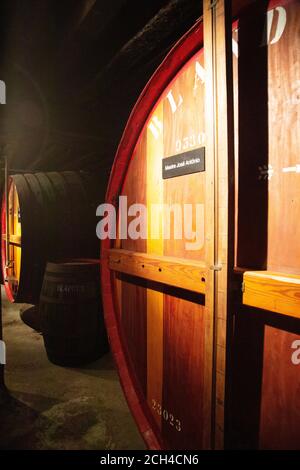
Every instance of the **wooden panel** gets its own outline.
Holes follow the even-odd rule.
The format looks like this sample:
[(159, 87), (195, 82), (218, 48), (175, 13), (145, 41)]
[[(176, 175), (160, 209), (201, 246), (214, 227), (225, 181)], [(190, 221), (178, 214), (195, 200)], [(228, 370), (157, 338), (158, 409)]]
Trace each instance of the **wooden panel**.
[[(213, 42), (212, 20), (211, 16), (212, 10), (208, 1), (203, 1), (204, 42), (204, 55), (206, 76), (205, 85), (205, 115), (206, 137), (206, 174), (205, 195), (206, 199), (205, 203), (205, 261), (209, 267), (214, 266), (215, 260), (215, 153), (214, 148), (215, 142), (214, 115), (215, 111), (213, 98), (215, 92), (214, 88), (213, 67)], [(213, 353), (214, 333), (214, 300), (215, 278), (214, 270), (210, 269), (207, 274), (205, 305), (205, 350), (204, 373), (205, 386), (204, 389), (204, 411), (203, 438), (204, 448), (212, 448), (212, 420), (211, 414), (213, 407), (212, 403), (213, 393), (213, 383), (212, 370), (214, 357)]]
[(237, 254), (238, 226), (238, 210), (237, 212), (239, 194), (238, 189), (239, 161), (238, 157), (239, 153), (239, 136), (238, 101), (238, 56), (239, 52), (238, 37), (238, 24), (236, 21), (233, 26), (232, 39), (234, 43), (233, 56), (233, 62), (232, 66), (233, 72), (233, 102), (234, 108), (233, 112), (234, 116), (234, 179), (233, 177), (234, 185), (234, 201), (232, 201), (234, 204), (234, 266), (238, 265), (237, 264)]
[[(217, 194), (215, 211), (216, 217), (216, 229), (215, 234), (217, 251), (214, 265), (223, 266), (221, 270), (215, 272), (215, 314), (216, 318), (215, 333), (216, 340), (214, 370), (222, 371), (225, 377), (226, 371), (227, 305), (232, 302), (228, 290), (232, 287), (228, 282), (228, 273), (233, 269), (234, 263), (234, 210), (233, 206), (234, 196), (234, 142), (233, 109), (232, 39), (231, 34), (232, 30), (230, 2), (221, 1), (217, 4), (215, 13), (216, 19), (216, 68), (215, 72), (216, 90), (216, 113), (215, 117), (216, 129), (216, 165), (215, 182)], [(224, 443), (221, 439), (221, 434), (224, 430), (224, 420), (225, 384), (220, 378), (219, 374), (213, 377), (216, 382), (214, 386), (215, 414), (215, 449), (223, 449)], [(221, 387), (223, 383), (223, 396), (221, 400)]]
[[(204, 121), (204, 84), (203, 80), (204, 66), (203, 52), (201, 52), (187, 65), (174, 83), (168, 88), (164, 102), (164, 156), (168, 157), (200, 147), (205, 144)], [(204, 242), (205, 232), (204, 222), (205, 212), (205, 178), (206, 172), (202, 172), (164, 180), (164, 204), (175, 209), (171, 212), (170, 223), (170, 239), (165, 238), (164, 253), (168, 256), (182, 257), (188, 259), (204, 260), (205, 246)], [(178, 239), (176, 239), (175, 229), (179, 225), (179, 221), (187, 225), (182, 229), (182, 237), (178, 232)], [(199, 236), (187, 237), (188, 222), (193, 233)], [(191, 208), (191, 217), (185, 216), (185, 206)], [(165, 216), (164, 225), (166, 233), (168, 229), (167, 224), (169, 222)], [(198, 218), (196, 212), (196, 207), (198, 212)]]
[[(238, 306), (235, 317), (233, 380), (231, 386), (232, 396), (230, 402), (231, 410), (233, 447), (271, 449), (299, 448), (300, 405), (299, 400), (299, 364), (292, 362), (292, 356), (298, 352), (291, 345), (299, 340), (300, 294), (299, 276), (300, 260), (299, 233), (300, 201), (299, 151), (300, 139), (299, 115), (300, 107), (299, 95), (300, 53), (299, 44), (300, 2), (295, 0), (281, 0), (274, 2), (256, 2), (239, 18), (238, 29), (239, 50), (238, 67), (238, 112), (235, 117), (238, 127), (238, 152), (236, 160), (236, 170), (239, 176), (237, 203), (238, 224), (237, 265), (260, 271), (246, 273), (243, 300), (249, 307)], [(240, 294), (236, 293), (236, 298), (240, 304)]]
[[(147, 298), (145, 288), (137, 285), (131, 280), (122, 280), (120, 304), (121, 304), (120, 319), (123, 335), (133, 368), (133, 371), (139, 381), (139, 385), (146, 396), (147, 389)], [(132, 204), (137, 203), (146, 204), (146, 176), (147, 162), (145, 157), (146, 151), (146, 140), (147, 136), (143, 135), (140, 140), (132, 157), (127, 175), (121, 193), (127, 196), (127, 203), (128, 207)], [(128, 238), (121, 240), (121, 247), (125, 250), (133, 250), (141, 252), (146, 252), (146, 240), (141, 238), (134, 240)], [(129, 223), (131, 219), (129, 216)]]
[(205, 292), (205, 275), (206, 271), (205, 264), (201, 262), (192, 261), (181, 258), (143, 254), (126, 250), (111, 249), (109, 253), (109, 265), (110, 269), (120, 272), (158, 282), (172, 286), (204, 294)]
[[(14, 230), (13, 234), (14, 242), (17, 245), (21, 245), (21, 226), (20, 207), (18, 194), (15, 185), (14, 186)], [(14, 250), (15, 262), (16, 263), (15, 268), (16, 275), (18, 279), (20, 279), (21, 263), (21, 246), (15, 246)], [(11, 235), (11, 242), (12, 240), (12, 233)]]
[(164, 303), (164, 366), (163, 411), (167, 412), (169, 419), (163, 419), (163, 434), (170, 449), (201, 449), (203, 445), (203, 406), (204, 394), (203, 390), (204, 384), (203, 368), (204, 360), (204, 306), (171, 296), (165, 296)]
[(226, 360), (227, 312), (227, 293), (228, 265), (232, 269), (234, 260), (233, 242), (234, 238), (232, 205), (233, 201), (233, 181), (234, 171), (233, 139), (234, 135), (233, 120), (232, 57), (231, 19), (230, 2), (220, 1), (213, 5), (208, 1), (204, 1), (203, 5), (204, 13), (204, 34), (206, 81), (206, 100), (207, 156), (212, 163), (207, 178), (211, 186), (207, 186), (207, 202), (209, 234), (211, 238), (207, 245), (207, 262), (211, 268), (210, 288), (209, 292), (206, 312), (210, 322), (207, 338), (207, 349), (214, 352), (207, 362), (207, 370), (206, 375), (211, 384), (212, 408), (212, 446), (217, 449), (223, 448), (224, 416), (225, 386), (224, 380), (220, 380), (220, 376), (215, 373), (218, 369), (225, 376)]
[(260, 425), (260, 448), (265, 449), (300, 449), (300, 363), (300, 335), (269, 326), (265, 326), (265, 330), (263, 363), (264, 361), (262, 384), (262, 395)]
[[(136, 203), (146, 205), (146, 196), (147, 187), (146, 189), (147, 166), (146, 152), (147, 148), (147, 134), (143, 133), (140, 138), (134, 153), (132, 156), (122, 189), (119, 195), (123, 195), (127, 197), (127, 208)], [(121, 248), (140, 252), (146, 252), (147, 244), (146, 239), (140, 238), (134, 240), (128, 236), (126, 239), (121, 239)], [(134, 216), (128, 216), (127, 227), (134, 218)]]
[[(9, 198), (9, 254), (10, 267), (7, 270), (7, 280), (11, 286), (11, 289), (16, 293), (20, 280), (21, 256), (21, 225), (19, 217), (19, 200), (16, 188), (14, 184), (11, 184), (10, 186), (8, 198)], [(3, 240), (6, 240), (6, 234), (3, 234)]]
[(258, 272), (253, 272), (245, 272), (243, 277), (244, 281), (243, 303), (247, 305), (298, 318), (300, 318), (300, 275), (288, 275), (266, 271)]
[[(19, 235), (10, 234), (9, 237), (9, 243), (17, 245), (21, 245), (21, 236)], [(6, 235), (4, 234), (3, 233), (2, 237), (5, 241), (6, 239)]]
[(300, 53), (299, 44), (300, 2), (295, 0), (290, 2), (283, 1), (279, 2), (280, 8), (273, 9), (272, 24), (269, 40), (274, 42), (268, 46), (268, 85), (269, 105), (268, 120), (269, 164), (272, 169), (272, 175), (269, 180), (268, 213), (268, 247), (267, 270), (299, 274), (300, 266), (300, 223), (300, 160), (299, 156), (300, 140), (300, 128), (299, 124), (300, 114)]
[(122, 330), (124, 336), (126, 340), (126, 347), (129, 353), (134, 372), (139, 382), (139, 385), (146, 397), (147, 389), (147, 302), (146, 289), (135, 284), (135, 282), (130, 282), (123, 280), (122, 283), (122, 312), (121, 316)]
[(239, 20), (238, 36), (239, 46), (238, 73), (239, 111), (235, 121), (239, 121), (239, 160), (237, 164), (239, 175), (238, 241), (237, 262), (240, 266), (247, 266), (253, 269), (263, 269), (298, 274), (300, 262), (299, 236), (300, 196), (298, 151), (300, 143), (299, 114), (299, 98), (300, 54), (298, 44), (300, 12), (300, 3), (295, 0), (282, 0), (270, 3), (268, 14), (268, 2), (255, 2)]
[[(147, 254), (163, 255), (163, 215), (161, 211), (156, 214), (151, 212), (152, 205), (157, 204), (162, 204), (163, 200), (163, 184), (161, 174), (163, 151), (163, 104), (160, 102), (149, 120), (147, 128), (147, 206), (150, 211), (148, 215), (147, 240)], [(161, 429), (161, 414), (157, 413), (154, 403), (162, 403), (163, 371), (163, 318), (164, 314), (163, 309), (163, 293), (152, 289), (147, 289), (147, 398), (150, 409), (157, 424)], [(156, 237), (153, 236), (152, 225), (158, 228)]]
[(258, 449), (280, 449), (299, 448), (300, 403), (299, 398), (300, 336), (300, 320), (249, 307), (242, 307), (236, 316), (235, 325), (235, 339), (233, 349), (234, 366), (233, 371), (233, 383), (231, 388), (230, 403), (232, 426), (230, 437), (232, 449)]
[[(164, 355), (162, 412), (169, 418), (162, 420), (164, 442), (172, 449), (203, 449), (203, 429), (205, 425), (203, 414), (204, 398), (204, 306), (173, 295), (164, 295)], [(186, 151), (204, 144), (204, 112), (203, 51), (191, 63), (186, 66), (182, 73), (167, 91), (167, 96), (164, 101), (164, 153), (165, 157)], [(169, 206), (177, 204), (177, 208), (184, 210), (184, 204), (193, 204), (192, 223), (191, 228), (198, 233), (198, 239), (189, 240), (184, 233), (177, 239), (173, 236), (164, 240), (164, 254), (169, 257), (174, 256), (183, 258), (188, 263), (206, 266), (204, 261), (205, 249), (204, 240), (205, 172), (164, 180), (164, 203)], [(196, 226), (196, 203), (199, 208), (198, 228)], [(171, 219), (173, 231), (176, 225), (174, 213)], [(194, 249), (189, 249), (189, 242), (194, 243)], [(165, 229), (168, 220), (164, 219)], [(201, 71), (199, 76), (197, 68)], [(198, 283), (195, 287), (199, 290)]]

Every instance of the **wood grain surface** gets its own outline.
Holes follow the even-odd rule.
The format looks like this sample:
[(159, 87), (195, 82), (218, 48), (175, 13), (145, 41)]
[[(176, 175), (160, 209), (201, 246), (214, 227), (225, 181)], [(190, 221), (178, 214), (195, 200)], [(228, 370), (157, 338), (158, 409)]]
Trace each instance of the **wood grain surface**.
[[(300, 2), (293, 0), (272, 2), (254, 2), (239, 20), (238, 36), (239, 50), (237, 82), (238, 90), (238, 117), (239, 136), (236, 154), (236, 166), (239, 177), (237, 192), (237, 242), (236, 261), (239, 268), (255, 269), (245, 274), (243, 300), (249, 307), (242, 307), (237, 301), (234, 338), (236, 347), (234, 360), (231, 409), (233, 441), (244, 448), (281, 449), (300, 449), (299, 430), (300, 425), (299, 363), (292, 363), (292, 344), (299, 339), (300, 319), (299, 297), (300, 251), (299, 239), (300, 193), (299, 150), (300, 136), (299, 118), (300, 106), (299, 95), (300, 57), (299, 41), (300, 35)], [(257, 363), (256, 372), (250, 363), (250, 357), (253, 365)], [(243, 409), (249, 409), (249, 414), (243, 413)], [(246, 391), (247, 386), (252, 393)]]
[(158, 256), (120, 249), (112, 249), (109, 253), (109, 265), (112, 270), (143, 278), (168, 285), (204, 294), (205, 292), (205, 286), (206, 264), (202, 261), (198, 262), (170, 256)]
[(243, 303), (247, 305), (294, 317), (300, 318), (300, 275), (290, 275), (268, 271), (251, 272), (245, 272), (243, 277), (244, 281)]
[[(128, 168), (121, 194), (128, 196), (127, 204), (144, 203), (148, 210), (147, 240), (119, 240), (116, 245), (109, 253), (109, 265), (112, 271), (119, 272), (115, 277), (115, 291), (118, 298), (120, 324), (134, 373), (138, 379), (150, 412), (161, 433), (161, 437), (167, 448), (202, 448), (204, 348), (204, 308), (202, 295), (205, 291), (206, 265), (204, 261), (204, 237), (205, 173), (199, 173), (166, 180), (162, 180), (162, 158), (182, 153), (204, 145), (204, 83), (197, 71), (200, 65), (201, 75), (204, 69), (203, 56), (201, 51), (187, 64), (164, 92), (161, 99), (150, 114)], [(168, 218), (164, 212), (151, 213), (151, 204), (179, 205), (181, 209), (188, 203), (193, 209), (190, 231), (183, 234), (183, 239), (174, 239), (175, 220), (173, 211)], [(167, 240), (163, 236), (170, 222), (170, 236)], [(196, 227), (196, 203), (200, 206)], [(199, 422), (199, 432), (192, 431)], [(186, 249), (193, 244), (199, 244), (191, 250)], [(198, 300), (193, 293), (187, 291), (193, 291), (199, 294)], [(138, 281), (136, 276), (146, 282)], [(162, 287), (158, 288), (156, 283), (160, 283)], [(196, 228), (199, 234), (196, 240)], [(190, 385), (182, 386), (186, 382)]]

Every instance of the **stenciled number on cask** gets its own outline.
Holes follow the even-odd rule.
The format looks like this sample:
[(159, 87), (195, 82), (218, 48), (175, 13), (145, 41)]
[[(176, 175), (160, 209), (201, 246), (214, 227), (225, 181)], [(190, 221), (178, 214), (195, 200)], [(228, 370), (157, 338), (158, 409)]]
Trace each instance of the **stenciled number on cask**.
[(201, 132), (197, 134), (199, 135), (194, 134), (194, 133), (181, 139), (177, 139), (176, 142), (175, 146), (176, 152), (179, 152), (190, 149), (200, 146), (203, 146), (205, 143), (205, 132)]
[[(279, 41), (285, 29), (287, 18), (286, 10), (281, 5), (267, 12), (266, 28), (265, 32), (265, 36), (262, 45), (269, 45), (267, 44), (273, 45)], [(275, 26), (275, 31), (274, 35), (271, 40), (271, 32)], [(277, 20), (277, 23), (274, 22)]]
[(175, 427), (173, 428), (177, 430), (175, 431), (181, 432), (182, 430), (182, 424), (180, 420), (174, 417), (174, 415), (165, 409), (163, 409), (161, 404), (156, 400), (152, 398), (152, 409), (160, 416), (162, 416), (165, 421), (169, 423), (170, 426)]
[(292, 354), (291, 358), (291, 362), (295, 365), (299, 365), (300, 363), (300, 340), (296, 340), (292, 342), (291, 349), (295, 349), (295, 350)]

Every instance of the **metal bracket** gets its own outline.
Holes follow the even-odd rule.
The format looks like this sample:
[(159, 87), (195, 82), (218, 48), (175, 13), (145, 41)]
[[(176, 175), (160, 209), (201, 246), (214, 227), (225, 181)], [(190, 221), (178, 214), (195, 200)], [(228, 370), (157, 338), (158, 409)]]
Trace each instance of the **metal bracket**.
[(13, 268), (14, 266), (14, 260), (9, 260), (9, 261), (5, 263), (5, 268)]
[(212, 0), (209, 7), (211, 9), (215, 8), (219, 0)]
[(219, 265), (218, 264), (210, 266), (210, 269), (214, 271), (221, 271), (223, 267), (220, 263)]

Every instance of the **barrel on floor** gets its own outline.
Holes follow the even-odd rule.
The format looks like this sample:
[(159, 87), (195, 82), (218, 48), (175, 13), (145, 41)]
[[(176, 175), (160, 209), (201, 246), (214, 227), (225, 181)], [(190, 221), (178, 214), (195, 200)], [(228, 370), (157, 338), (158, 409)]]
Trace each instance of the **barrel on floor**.
[(82, 260), (59, 263), (47, 263), (41, 294), (39, 310), (44, 341), (49, 360), (56, 364), (66, 366), (78, 366), (95, 360), (108, 351), (108, 343), (104, 324), (100, 292), (100, 281), (99, 277), (100, 263), (89, 260)]

